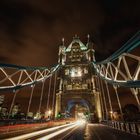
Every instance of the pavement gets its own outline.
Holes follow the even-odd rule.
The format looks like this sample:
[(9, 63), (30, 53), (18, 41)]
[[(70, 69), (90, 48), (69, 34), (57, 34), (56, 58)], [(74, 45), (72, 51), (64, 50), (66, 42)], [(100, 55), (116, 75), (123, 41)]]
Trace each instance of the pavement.
[(87, 124), (86, 126), (84, 138), (86, 140), (140, 140), (140, 136), (124, 132), (117, 130), (108, 126), (107, 126), (100, 124)]
[(133, 134), (128, 133), (117, 130), (108, 126), (107, 126), (100, 124), (94, 124), (82, 122), (72, 122), (74, 123), (70, 123), (59, 126), (55, 126), (50, 128), (43, 128), (42, 130), (38, 130), (26, 133), (27, 134), (21, 134), (15, 133), (15, 136), (13, 137), (9, 137), (8, 134), (5, 138), (0, 137), (0, 139), (2, 138), (2, 140), (49, 140), (47, 139), (54, 140), (140, 140), (140, 136)]

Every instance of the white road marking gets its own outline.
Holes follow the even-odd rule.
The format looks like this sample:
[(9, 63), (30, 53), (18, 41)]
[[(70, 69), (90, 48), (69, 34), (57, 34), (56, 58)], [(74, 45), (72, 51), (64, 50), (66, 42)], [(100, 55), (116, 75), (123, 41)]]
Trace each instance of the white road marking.
[(38, 131), (26, 134), (25, 134), (18, 136), (10, 138), (4, 139), (7, 140), (22, 140), (36, 136), (47, 132), (50, 132), (57, 129), (62, 128), (66, 126), (71, 126), (72, 124), (72, 126), (76, 123), (69, 123), (71, 124), (67, 124), (63, 125), (50, 128), (43, 130)]

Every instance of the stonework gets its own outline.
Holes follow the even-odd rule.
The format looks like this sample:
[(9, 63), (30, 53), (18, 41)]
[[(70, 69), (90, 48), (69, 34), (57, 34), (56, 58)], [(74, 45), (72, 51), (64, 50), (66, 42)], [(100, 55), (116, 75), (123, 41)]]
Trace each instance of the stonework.
[(64, 114), (65, 112), (70, 111), (71, 106), (81, 105), (81, 109), (83, 107), (87, 108), (88, 112), (90, 112), (91, 116), (92, 117), (101, 119), (101, 112), (99, 116), (100, 108), (100, 103), (97, 90), (95, 86), (95, 74), (93, 68), (91, 64), (92, 61), (95, 61), (94, 54), (93, 44), (88, 42), (86, 46), (83, 44), (78, 37), (75, 37), (71, 43), (68, 47), (62, 46), (60, 46), (59, 51), (59, 62), (62, 66), (61, 70), (60, 70), (58, 75), (59, 83), (59, 90), (57, 94), (56, 92), (56, 106), (55, 117), (60, 112)]

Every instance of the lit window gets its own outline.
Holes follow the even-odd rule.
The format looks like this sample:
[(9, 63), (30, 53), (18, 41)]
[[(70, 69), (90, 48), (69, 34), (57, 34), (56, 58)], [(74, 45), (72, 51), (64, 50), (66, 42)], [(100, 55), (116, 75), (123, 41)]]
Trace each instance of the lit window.
[(87, 74), (88, 72), (87, 68), (84, 68), (84, 73)]
[(71, 72), (71, 77), (81, 77), (82, 76), (82, 72), (81, 67), (74, 67), (72, 68), (70, 74)]
[(69, 69), (65, 69), (65, 75), (69, 75)]

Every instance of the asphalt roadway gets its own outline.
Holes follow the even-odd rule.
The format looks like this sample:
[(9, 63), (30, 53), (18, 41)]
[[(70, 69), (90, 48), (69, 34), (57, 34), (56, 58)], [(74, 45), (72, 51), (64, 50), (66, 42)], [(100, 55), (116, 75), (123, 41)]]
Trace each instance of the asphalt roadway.
[(68, 134), (62, 133), (64, 134), (59, 135), (59, 137), (56, 137), (51, 140), (140, 140), (140, 136), (124, 132), (120, 131), (104, 125), (100, 124), (85, 124), (87, 125), (83, 125), (78, 127), (72, 131), (68, 133), (69, 132), (65, 132)]
[(9, 138), (5, 138), (1, 140), (140, 140), (140, 136), (123, 132), (112, 128), (101, 124), (80, 123), (74, 123), (72, 124), (68, 124), (51, 128), (41, 130), (26, 134), (25, 134), (18, 136)]
[(84, 139), (87, 140), (140, 140), (140, 136), (139, 136), (132, 134), (126, 133), (112, 128), (101, 124), (87, 124), (85, 131)]

